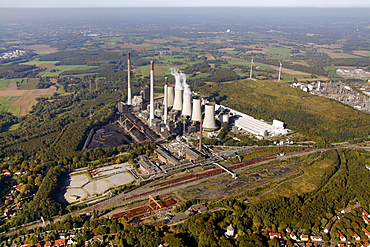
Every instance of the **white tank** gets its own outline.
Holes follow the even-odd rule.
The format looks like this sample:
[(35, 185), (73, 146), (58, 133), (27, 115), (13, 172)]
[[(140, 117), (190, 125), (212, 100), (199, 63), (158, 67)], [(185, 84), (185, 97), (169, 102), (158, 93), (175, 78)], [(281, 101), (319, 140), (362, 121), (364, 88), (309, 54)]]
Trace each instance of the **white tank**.
[(175, 110), (180, 111), (182, 110), (183, 96), (183, 90), (175, 90), (174, 104), (172, 109)]
[(228, 124), (229, 120), (229, 113), (223, 113), (222, 115), (221, 122), (227, 122)]
[(180, 115), (185, 116), (191, 116), (191, 110), (192, 106), (191, 104), (192, 96), (188, 94), (184, 94), (183, 97), (183, 101), (182, 114)]
[(203, 123), (203, 129), (211, 131), (216, 129), (215, 114), (215, 103), (207, 103), (205, 106), (205, 115)]
[(167, 89), (167, 105), (168, 107), (172, 107), (174, 103), (174, 87), (172, 86), (168, 86)]
[(201, 121), (202, 116), (201, 107), (201, 100), (198, 98), (194, 99), (193, 100), (193, 107), (191, 120), (194, 121)]

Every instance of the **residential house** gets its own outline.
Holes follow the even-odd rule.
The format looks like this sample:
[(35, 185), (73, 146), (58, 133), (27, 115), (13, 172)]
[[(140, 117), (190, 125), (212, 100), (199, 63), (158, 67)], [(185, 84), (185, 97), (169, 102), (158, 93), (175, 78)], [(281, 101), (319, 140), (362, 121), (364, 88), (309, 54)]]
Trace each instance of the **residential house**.
[(355, 232), (354, 233), (352, 237), (357, 241), (359, 241), (361, 239), (359, 235)]
[(51, 241), (47, 241), (46, 243), (45, 241), (45, 246), (50, 247), (48, 246), (53, 246), (53, 243)]
[(92, 239), (94, 244), (96, 242), (99, 243), (103, 243), (105, 238), (105, 236), (103, 235), (96, 235), (98, 236), (94, 236)]
[(362, 215), (368, 217), (366, 218), (370, 218), (370, 214), (364, 209), (363, 210)]
[(363, 242), (365, 243), (361, 243), (361, 247), (369, 247), (370, 245), (370, 243), (368, 242)]
[(343, 233), (339, 230), (336, 232), (338, 232), (340, 240), (342, 241), (346, 241), (346, 238)]
[(364, 215), (362, 215), (362, 218), (366, 224), (369, 224), (370, 223), (370, 219)]
[(293, 231), (292, 231), (289, 236), (290, 236), (291, 239), (296, 240), (297, 240), (297, 237)]
[(59, 240), (55, 240), (54, 245), (55, 246), (65, 246), (67, 241), (65, 240), (67, 239), (57, 239)]
[(5, 176), (10, 176), (11, 174), (12, 173), (8, 170), (7, 169), (4, 173)]
[(362, 228), (362, 230), (369, 239), (370, 237), (370, 233), (366, 228)]
[(314, 241), (322, 241), (323, 240), (322, 236), (316, 235), (312, 236), (311, 235), (311, 240)]
[(269, 235), (270, 239), (277, 238), (278, 239), (282, 238), (282, 237), (281, 233), (274, 232), (270, 232)]
[(300, 239), (303, 241), (309, 241), (309, 235), (301, 235)]

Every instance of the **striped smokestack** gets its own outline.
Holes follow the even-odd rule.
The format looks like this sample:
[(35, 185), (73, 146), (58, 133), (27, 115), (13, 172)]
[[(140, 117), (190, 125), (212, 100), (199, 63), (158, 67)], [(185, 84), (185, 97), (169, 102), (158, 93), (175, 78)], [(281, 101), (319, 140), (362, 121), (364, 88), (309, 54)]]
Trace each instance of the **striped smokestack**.
[(168, 125), (167, 124), (168, 106), (168, 87), (167, 82), (168, 84), (168, 79), (169, 78), (165, 77), (164, 94), (164, 124)]
[(150, 63), (150, 120), (149, 122), (151, 128), (152, 126), (152, 121), (154, 118), (154, 63), (152, 60)]
[(131, 72), (130, 55), (130, 51), (127, 55), (127, 59), (128, 73), (127, 77), (128, 85), (128, 89), (127, 104), (130, 105), (132, 104), (131, 89)]

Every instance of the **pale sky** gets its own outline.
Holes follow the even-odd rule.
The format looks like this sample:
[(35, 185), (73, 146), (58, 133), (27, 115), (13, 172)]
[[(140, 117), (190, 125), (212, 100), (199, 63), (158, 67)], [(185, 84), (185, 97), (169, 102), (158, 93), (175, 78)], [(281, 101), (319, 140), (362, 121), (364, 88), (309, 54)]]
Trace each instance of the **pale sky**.
[(358, 7), (362, 8), (366, 7), (370, 7), (370, 0), (287, 0), (181, 0), (183, 1), (175, 0), (0, 0), (0, 8), (70, 8), (93, 7), (183, 7), (244, 7), (329, 7), (333, 8), (338, 7)]

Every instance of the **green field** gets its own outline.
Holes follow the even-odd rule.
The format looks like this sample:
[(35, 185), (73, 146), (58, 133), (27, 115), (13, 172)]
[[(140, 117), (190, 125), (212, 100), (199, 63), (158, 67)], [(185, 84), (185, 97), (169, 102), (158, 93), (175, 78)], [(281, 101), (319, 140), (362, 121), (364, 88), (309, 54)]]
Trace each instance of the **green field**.
[(336, 53), (335, 51), (335, 54), (342, 56), (346, 58), (360, 58), (358, 56), (350, 54), (344, 53)]
[(20, 64), (29, 65), (37, 65), (35, 66), (45, 63), (52, 63), (54, 64), (59, 62), (61, 61), (40, 61), (37, 59), (33, 60), (27, 62), (23, 63)]
[(8, 87), (8, 84), (12, 82), (19, 82), (23, 79), (0, 79), (0, 88), (3, 87)]
[(8, 112), (11, 113), (16, 116), (20, 116), (20, 107), (22, 106), (18, 105), (10, 105), (8, 108)]
[(201, 79), (211, 76), (211, 74), (209, 73), (197, 73), (195, 76), (191, 77), (188, 78), (192, 79)]
[(16, 116), (19, 116), (20, 114), (20, 106), (15, 106), (11, 105), (15, 100), (19, 98), (20, 97), (13, 96), (9, 96), (7, 97), (0, 97), (0, 111), (10, 112), (11, 113)]
[[(55, 76), (59, 76), (62, 72), (68, 71), (85, 70), (91, 69), (93, 68), (97, 68), (97, 66), (78, 65), (77, 65), (59, 65), (61, 66), (56, 66), (52, 68), (47, 69), (43, 75), (44, 77), (47, 76), (51, 77)], [(49, 72), (53, 70), (59, 70), (55, 72)]]
[(3, 104), (10, 104), (14, 102), (18, 97), (16, 96), (11, 96), (1, 97), (0, 95), (0, 103)]
[(36, 89), (36, 85), (40, 82), (40, 79), (38, 78), (27, 78), (23, 80), (23, 82), (18, 84), (18, 90), (31, 90)]
[(270, 46), (269, 51), (272, 55), (289, 55), (291, 54), (291, 50), (285, 47), (271, 47)]
[(12, 131), (18, 129), (20, 127), (20, 123), (16, 123), (18, 124), (13, 124), (9, 129), (9, 131)]

